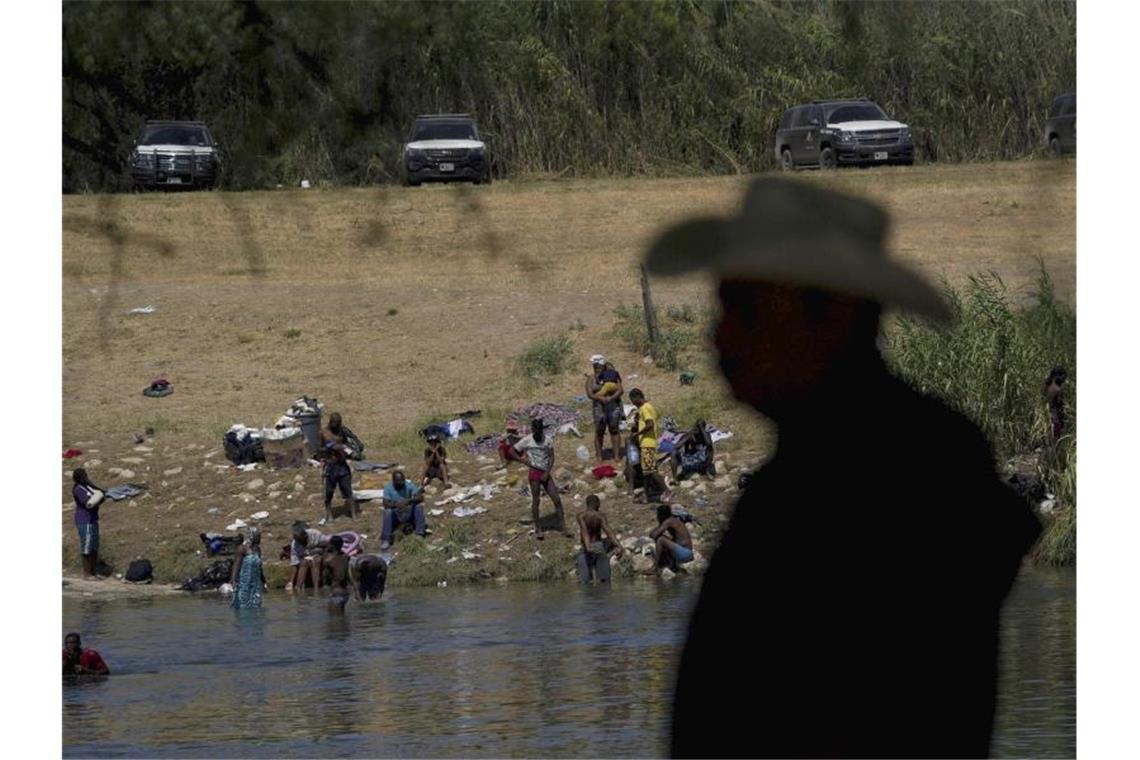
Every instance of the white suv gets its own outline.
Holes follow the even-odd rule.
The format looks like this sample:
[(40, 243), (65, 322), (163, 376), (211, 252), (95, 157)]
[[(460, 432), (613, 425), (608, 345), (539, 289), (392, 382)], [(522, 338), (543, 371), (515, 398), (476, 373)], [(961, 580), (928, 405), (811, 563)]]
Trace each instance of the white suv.
[(832, 168), (838, 165), (894, 164), (912, 165), (914, 160), (913, 143), (908, 125), (892, 119), (875, 103), (866, 99), (817, 101), (792, 108), (783, 114), (775, 139), (775, 156), (781, 169), (791, 169), (803, 166)]
[(405, 144), (403, 160), (406, 185), (417, 186), (426, 181), (470, 181), (476, 184), (491, 183), (490, 163), (485, 143), (481, 140), (473, 119), (467, 114), (419, 115), (414, 121)]

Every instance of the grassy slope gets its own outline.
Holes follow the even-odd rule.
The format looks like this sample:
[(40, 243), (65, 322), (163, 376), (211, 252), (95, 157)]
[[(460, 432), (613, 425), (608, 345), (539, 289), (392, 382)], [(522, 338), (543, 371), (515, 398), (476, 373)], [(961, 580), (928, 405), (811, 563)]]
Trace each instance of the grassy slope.
[[(104, 548), (121, 567), (137, 552), (154, 559), (160, 575), (174, 578), (193, 568), (198, 530), (221, 530), (228, 516), (271, 510), (269, 545), (282, 542), (290, 519), (320, 517), (317, 474), (306, 470), (294, 499), (244, 487), (254, 476), (291, 487), (294, 477), (217, 471), (204, 455), (218, 448), (220, 433), (232, 423), (271, 424), (299, 393), (318, 396), (362, 435), (373, 457), (415, 460), (419, 443), (409, 431), (430, 416), (477, 408), (493, 411), (477, 430), (484, 433), (507, 410), (539, 399), (565, 403), (580, 391), (586, 356), (602, 350), (663, 410), (687, 421), (697, 411), (736, 430), (732, 464), (751, 464), (772, 444), (754, 416), (729, 400), (707, 354), (691, 357), (702, 378), (690, 388), (626, 350), (612, 334), (614, 305), (638, 300), (636, 262), (655, 229), (689, 214), (732, 210), (745, 178), (495, 183), (491, 188), (446, 187), (79, 197), (64, 197), (64, 446), (82, 442), (98, 450), (95, 480), (112, 485), (107, 466), (127, 467), (152, 486), (150, 498), (106, 509)], [(895, 253), (929, 275), (959, 282), (969, 273), (994, 268), (1016, 289), (1032, 282), (1040, 256), (1063, 297), (1072, 297), (1075, 281), (1075, 163), (1020, 162), (804, 174), (801, 178), (869, 195), (887, 204), (895, 220), (890, 242)], [(512, 361), (528, 344), (565, 331), (573, 343), (575, 369), (536, 385), (518, 377)], [(452, 539), (473, 542), (506, 537), (528, 514), (525, 498), (507, 495)], [(707, 281), (655, 281), (657, 303), (710, 305)], [(642, 532), (653, 521), (620, 498), (607, 500), (624, 530)], [(66, 462), (61, 483), (66, 568), (75, 563)], [(139, 391), (156, 374), (169, 377), (177, 390), (167, 399), (145, 399)], [(541, 578), (554, 572), (536, 566), (519, 570), (486, 559), (489, 574)], [(134, 452), (129, 433), (150, 424), (160, 432), (151, 452)], [(464, 455), (456, 457), (461, 486), (490, 475)], [(576, 441), (559, 443), (560, 462), (571, 462)], [(127, 309), (150, 303), (159, 309), (149, 316), (127, 315)], [(359, 529), (375, 535), (375, 507)], [(726, 510), (731, 494), (717, 494), (711, 506)], [(531, 553), (513, 549), (517, 561)]]

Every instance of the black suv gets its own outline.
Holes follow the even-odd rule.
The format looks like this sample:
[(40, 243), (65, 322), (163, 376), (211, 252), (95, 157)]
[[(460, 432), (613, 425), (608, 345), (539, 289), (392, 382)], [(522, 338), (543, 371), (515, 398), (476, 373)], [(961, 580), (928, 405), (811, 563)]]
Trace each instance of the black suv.
[(850, 164), (913, 164), (913, 143), (908, 125), (890, 119), (877, 104), (867, 99), (837, 99), (816, 101), (789, 109), (782, 116), (775, 140), (775, 156), (780, 167), (785, 170), (805, 166), (827, 168)]
[(1045, 141), (1050, 154), (1057, 156), (1063, 153), (1076, 151), (1076, 92), (1059, 95), (1054, 99), (1049, 110), (1045, 128)]
[(467, 114), (418, 115), (410, 128), (405, 145), (403, 160), (406, 185), (417, 186), (425, 181), (469, 181), (478, 184), (491, 182), (490, 163), (485, 143), (481, 139), (471, 116)]
[(199, 121), (148, 121), (140, 132), (127, 162), (136, 188), (169, 188), (173, 187), (212, 188), (217, 181), (218, 171), (217, 145), (205, 124)]

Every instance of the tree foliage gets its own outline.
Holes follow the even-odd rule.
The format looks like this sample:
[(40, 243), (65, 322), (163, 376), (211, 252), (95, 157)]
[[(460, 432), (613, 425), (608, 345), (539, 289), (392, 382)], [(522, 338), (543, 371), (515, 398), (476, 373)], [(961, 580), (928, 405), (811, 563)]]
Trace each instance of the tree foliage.
[(146, 118), (195, 118), (207, 121), (222, 144), (227, 187), (260, 187), (307, 178), (331, 184), (367, 184), (397, 179), (401, 139), (417, 112), (471, 112), (488, 137), (498, 174), (647, 174), (751, 172), (772, 166), (771, 140), (782, 110), (811, 98), (866, 95), (912, 126), (921, 160), (965, 160), (1024, 156), (1037, 148), (1050, 98), (1076, 86), (1074, 2), (808, 2), (697, 0), (666, 2), (535, 0), (524, 2), (69, 2), (63, 8), (63, 182), (65, 192), (126, 188), (125, 157)]

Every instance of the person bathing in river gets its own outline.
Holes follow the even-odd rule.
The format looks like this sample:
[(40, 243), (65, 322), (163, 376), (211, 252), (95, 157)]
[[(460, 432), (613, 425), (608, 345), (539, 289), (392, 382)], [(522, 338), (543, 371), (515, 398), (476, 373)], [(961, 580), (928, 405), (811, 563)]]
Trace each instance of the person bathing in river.
[(343, 546), (343, 539), (338, 535), (333, 535), (329, 542), (329, 553), (324, 560), (324, 565), (331, 570), (329, 605), (329, 613), (342, 616), (350, 597), (350, 587), (357, 600), (361, 600), (360, 592), (349, 568), (349, 559), (341, 550)]
[(285, 591), (300, 590), (305, 587), (307, 577), (311, 578), (315, 590), (322, 586), (322, 549), (329, 545), (331, 537), (307, 526), (302, 520), (293, 524), (290, 553), (291, 576)]
[(233, 589), (232, 608), (237, 609), (247, 609), (260, 608), (262, 604), (262, 592), (268, 590), (263, 570), (261, 551), (261, 534), (259, 528), (252, 528), (246, 541), (236, 549), (233, 561), (230, 583)]
[(597, 495), (591, 494), (586, 497), (586, 509), (577, 515), (581, 547), (577, 561), (579, 582), (588, 583), (594, 578), (600, 583), (608, 583), (610, 579), (610, 561), (607, 540), (615, 552), (614, 556), (619, 558), (625, 553), (616, 535), (609, 525), (605, 515), (600, 511), (601, 503)]
[(354, 579), (360, 601), (378, 600), (383, 593), (386, 584), (387, 564), (381, 556), (373, 554), (359, 554), (350, 558), (349, 567)]
[(63, 655), (63, 675), (67, 676), (76, 675), (108, 675), (110, 671), (100, 655), (96, 650), (82, 648), (79, 633), (70, 633), (65, 636)]

